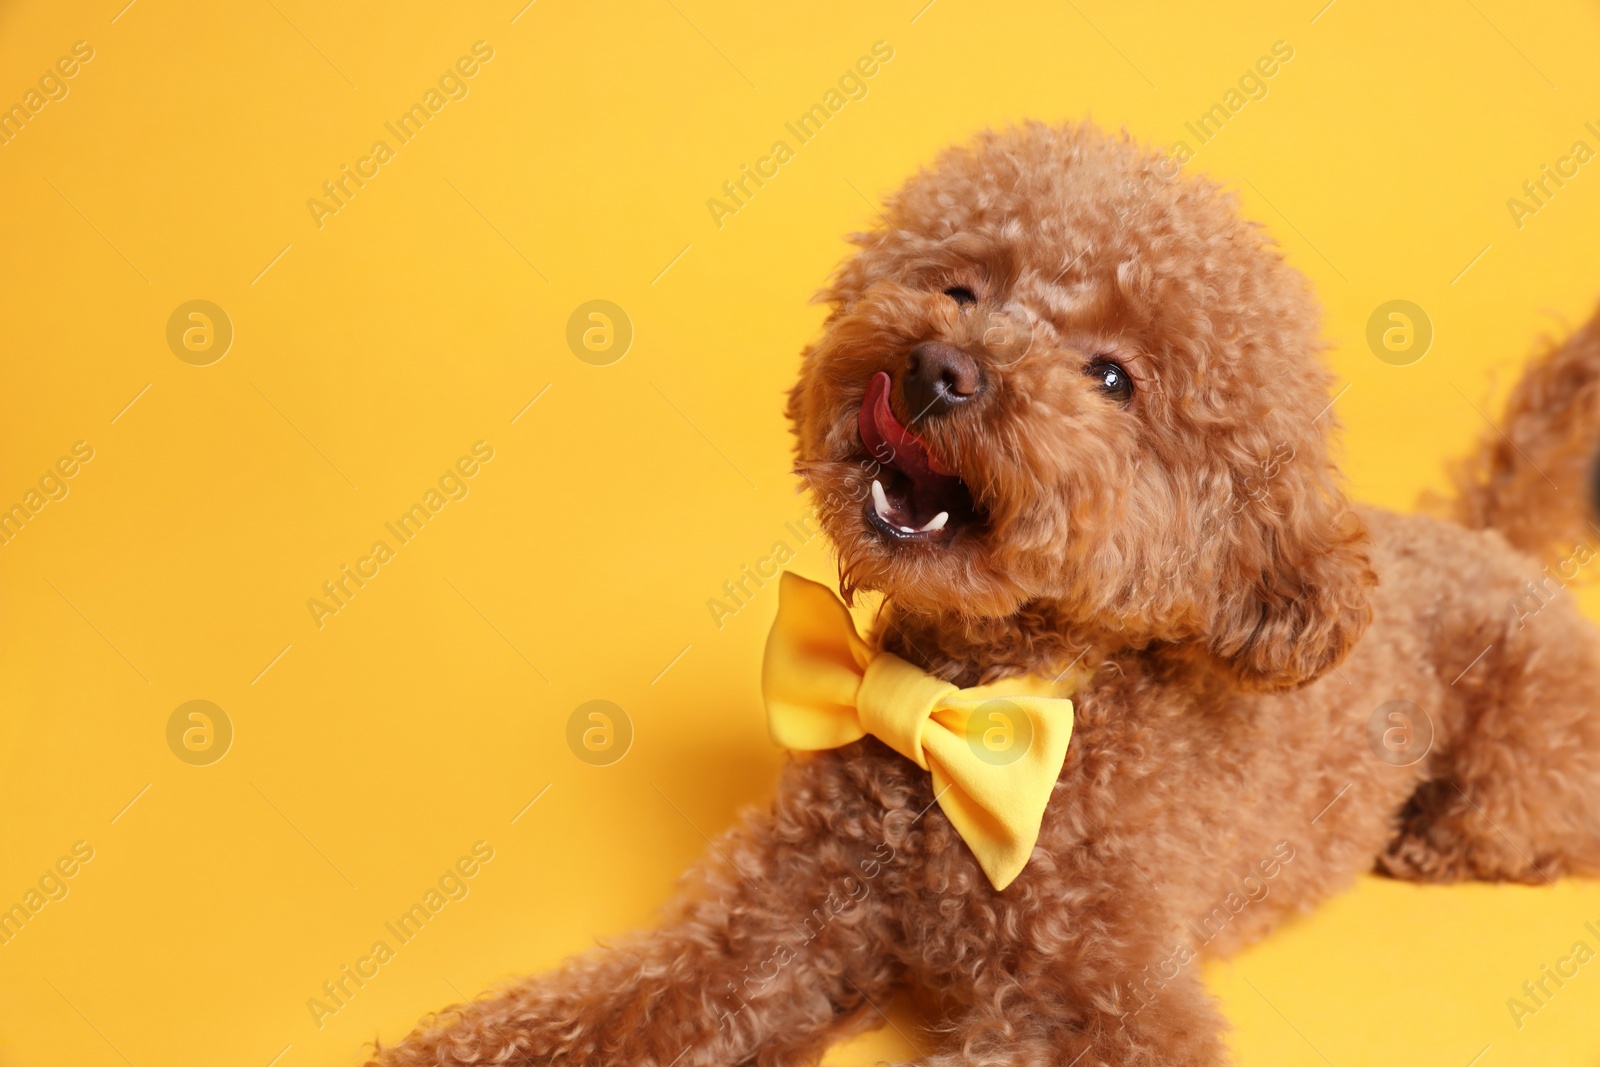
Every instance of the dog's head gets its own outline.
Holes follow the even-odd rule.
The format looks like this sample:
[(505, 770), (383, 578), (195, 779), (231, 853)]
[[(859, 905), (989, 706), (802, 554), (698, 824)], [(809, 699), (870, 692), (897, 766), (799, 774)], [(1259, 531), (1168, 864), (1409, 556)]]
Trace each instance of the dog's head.
[(832, 307), (822, 338), (808, 350), (788, 407), (797, 437), (798, 470), (815, 493), (821, 520), (839, 552), (845, 590), (878, 589), (903, 613), (952, 619), (1054, 616), (1121, 648), (1172, 645), (1204, 651), (1258, 689), (1302, 684), (1338, 662), (1370, 618), (1365, 530), (1338, 487), (1325, 439), (1332, 423), (1330, 377), (1320, 363), (1316, 308), (1303, 280), (1215, 185), (1179, 177), (1177, 163), (1086, 126), (1055, 128), (1032, 124), (948, 152), (889, 201), (881, 228), (853, 238), (859, 249), (820, 297)]

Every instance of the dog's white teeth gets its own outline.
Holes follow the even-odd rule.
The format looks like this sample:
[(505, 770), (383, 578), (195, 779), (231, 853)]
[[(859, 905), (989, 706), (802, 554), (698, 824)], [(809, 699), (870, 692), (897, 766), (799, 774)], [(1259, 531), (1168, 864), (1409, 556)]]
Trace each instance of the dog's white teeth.
[(903, 532), (909, 534), (917, 532), (910, 527), (906, 526), (901, 526), (899, 529)]
[(944, 528), (948, 520), (949, 516), (948, 512), (941, 511), (918, 531), (924, 533), (935, 532)]
[(871, 489), (876, 513), (880, 518), (888, 520), (891, 510), (883, 488), (878, 480), (874, 478)]

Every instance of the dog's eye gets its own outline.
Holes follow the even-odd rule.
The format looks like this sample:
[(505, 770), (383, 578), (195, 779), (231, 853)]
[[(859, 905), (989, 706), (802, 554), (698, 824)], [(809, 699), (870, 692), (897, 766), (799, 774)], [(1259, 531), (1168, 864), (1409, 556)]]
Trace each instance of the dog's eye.
[(970, 289), (963, 287), (952, 287), (944, 290), (944, 295), (949, 296), (960, 306), (964, 306), (975, 303), (977, 299), (975, 295)]
[(1094, 379), (1106, 396), (1124, 405), (1131, 400), (1133, 393), (1133, 380), (1121, 365), (1108, 359), (1097, 359), (1090, 363), (1085, 371), (1086, 375)]

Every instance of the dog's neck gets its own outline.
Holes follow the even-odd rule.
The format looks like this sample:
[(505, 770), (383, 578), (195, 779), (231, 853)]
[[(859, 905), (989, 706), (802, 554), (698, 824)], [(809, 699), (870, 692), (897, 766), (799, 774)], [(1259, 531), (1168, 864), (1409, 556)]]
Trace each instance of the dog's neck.
[(1169, 642), (1157, 640), (1130, 643), (1126, 634), (1093, 629), (1073, 620), (1057, 605), (1037, 601), (1004, 618), (974, 618), (951, 614), (922, 614), (903, 611), (888, 603), (881, 611), (875, 633), (878, 646), (959, 687), (981, 686), (1014, 677), (1033, 676), (1057, 681), (1075, 672), (1094, 677), (1097, 686), (1102, 678), (1130, 679), (1138, 676), (1180, 686), (1188, 693), (1232, 691), (1237, 684), (1198, 641)]
[(1106, 636), (1083, 628), (1067, 619), (1057, 608), (1045, 602), (1033, 602), (1008, 617), (979, 618), (950, 613), (922, 614), (905, 611), (892, 603), (884, 605), (876, 637), (882, 648), (960, 687), (984, 684), (1009, 677), (1032, 675), (1053, 678), (1073, 668), (1096, 664), (1116, 647)]

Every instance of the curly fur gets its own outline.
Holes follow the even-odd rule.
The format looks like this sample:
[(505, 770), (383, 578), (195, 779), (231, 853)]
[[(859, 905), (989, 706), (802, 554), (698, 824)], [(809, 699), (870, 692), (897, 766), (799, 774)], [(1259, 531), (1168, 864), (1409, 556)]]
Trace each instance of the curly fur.
[[(1462, 471), (1461, 523), (1353, 507), (1328, 453), (1330, 377), (1320, 362), (1317, 309), (1304, 281), (1218, 186), (1169, 174), (1161, 157), (1089, 127), (1029, 125), (948, 152), (905, 187), (823, 294), (832, 311), (790, 397), (799, 466), (840, 556), (842, 584), (887, 595), (878, 642), (962, 685), (1091, 663), (1094, 677), (1079, 693), (1076, 732), (1030, 865), (1006, 892), (996, 893), (933, 802), (927, 775), (874, 739), (790, 762), (771, 810), (749, 816), (699, 866), (662, 927), (440, 1014), (371, 1061), (382, 1067), (471, 1064), (806, 1065), (844, 1036), (877, 1024), (876, 1006), (900, 987), (919, 992), (945, 1040), (926, 1065), (1211, 1065), (1225, 1062), (1221, 1020), (1197, 973), (1200, 953), (1227, 953), (1374, 868), (1404, 878), (1540, 881), (1600, 866), (1600, 642), (1566, 597), (1518, 614), (1536, 559), (1580, 536), (1589, 511), (1574, 489), (1600, 440), (1600, 324), (1532, 364), (1498, 436)], [(919, 427), (935, 455), (970, 487), (982, 522), (943, 545), (888, 543), (863, 522), (870, 468), (855, 423), (871, 375), (902, 370), (909, 347), (931, 338), (962, 347), (983, 365), (989, 384), (969, 406)], [(1434, 732), (1427, 758), (1401, 768), (1376, 757), (1367, 732), (1374, 709), (1399, 698), (1423, 708)], [(1084, 366), (1111, 354), (1137, 379), (1126, 407), (1100, 393)], [(1026, 353), (994, 359), (986, 332), (997, 323), (1027, 328)], [(978, 301), (962, 309), (941, 291), (968, 287)]]

